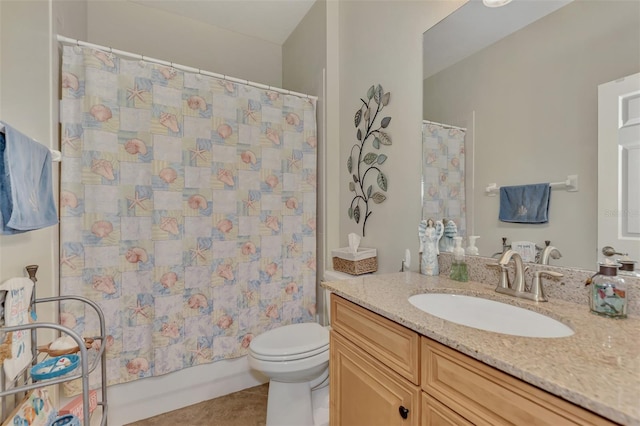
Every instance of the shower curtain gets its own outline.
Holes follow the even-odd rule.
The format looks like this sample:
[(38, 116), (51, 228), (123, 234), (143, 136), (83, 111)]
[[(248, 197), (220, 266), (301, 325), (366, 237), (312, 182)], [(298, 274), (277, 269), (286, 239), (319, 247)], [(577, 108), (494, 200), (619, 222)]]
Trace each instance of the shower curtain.
[(422, 218), (426, 219), (431, 218), (435, 220), (450, 219), (454, 221), (457, 227), (457, 235), (464, 238), (466, 234), (465, 181), (465, 130), (423, 120), (422, 129), (422, 165), (423, 187)]
[[(106, 344), (108, 384), (121, 383), (246, 354), (251, 339), (264, 331), (286, 324), (315, 320), (316, 220), (316, 134), (315, 101), (154, 64), (121, 58), (92, 48), (64, 46), (62, 67), (61, 142), (62, 155), (60, 293), (81, 295), (96, 301), (104, 310), (108, 336), (102, 344)], [(97, 320), (78, 303), (62, 303), (60, 321), (85, 336), (98, 334)]]

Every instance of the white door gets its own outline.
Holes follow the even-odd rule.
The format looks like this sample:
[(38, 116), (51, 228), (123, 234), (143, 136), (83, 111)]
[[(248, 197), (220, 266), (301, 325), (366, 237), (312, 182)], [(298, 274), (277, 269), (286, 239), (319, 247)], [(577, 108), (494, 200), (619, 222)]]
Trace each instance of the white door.
[(600, 85), (598, 89), (598, 244), (599, 260), (604, 259), (601, 251), (603, 246), (611, 246), (618, 252), (627, 253), (631, 259), (639, 262), (635, 268), (640, 268), (640, 73)]

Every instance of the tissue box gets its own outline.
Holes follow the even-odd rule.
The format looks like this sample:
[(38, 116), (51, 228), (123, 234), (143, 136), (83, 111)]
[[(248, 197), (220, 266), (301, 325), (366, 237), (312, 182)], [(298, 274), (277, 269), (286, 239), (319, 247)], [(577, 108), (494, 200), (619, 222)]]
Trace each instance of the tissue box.
[(333, 268), (334, 270), (354, 275), (358, 275), (377, 271), (377, 250), (370, 248), (358, 248), (357, 252), (353, 253), (349, 247), (336, 249), (331, 251), (333, 262)]

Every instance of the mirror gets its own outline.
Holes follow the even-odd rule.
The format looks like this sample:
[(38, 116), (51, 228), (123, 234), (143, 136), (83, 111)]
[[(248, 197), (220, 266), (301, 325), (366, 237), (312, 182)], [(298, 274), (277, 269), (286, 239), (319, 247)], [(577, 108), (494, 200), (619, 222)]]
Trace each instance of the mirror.
[[(442, 21), (424, 33), (423, 119), (465, 128), (466, 166), (465, 182), (467, 235), (480, 235), (476, 242), (480, 255), (488, 257), (502, 250), (502, 237), (506, 237), (508, 244), (525, 240), (544, 247), (546, 239), (561, 252), (561, 259), (551, 259), (550, 264), (594, 270), (602, 256), (597, 246), (598, 126), (598, 85), (640, 71), (640, 3), (614, 0), (535, 1), (515, 0), (501, 8), (485, 8), (480, 0), (471, 0)], [(578, 175), (577, 192), (568, 191), (560, 186), (552, 188), (547, 224), (517, 224), (498, 221), (499, 196), (490, 196), (484, 191), (491, 182), (499, 186), (563, 182), (571, 175)], [(481, 36), (486, 33), (492, 36), (484, 42)], [(536, 6), (547, 7), (537, 15)], [(519, 21), (518, 16), (529, 17), (528, 21)]]

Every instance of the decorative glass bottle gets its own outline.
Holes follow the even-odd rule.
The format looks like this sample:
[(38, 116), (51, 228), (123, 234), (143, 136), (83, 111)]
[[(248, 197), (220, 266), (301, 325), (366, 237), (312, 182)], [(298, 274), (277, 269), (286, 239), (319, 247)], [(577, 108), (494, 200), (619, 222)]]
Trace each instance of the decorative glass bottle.
[(591, 282), (590, 303), (590, 308), (593, 313), (604, 316), (615, 318), (626, 318), (627, 314), (627, 305), (626, 286), (624, 280), (617, 275), (617, 265), (605, 264), (600, 264), (598, 273), (593, 278)]

